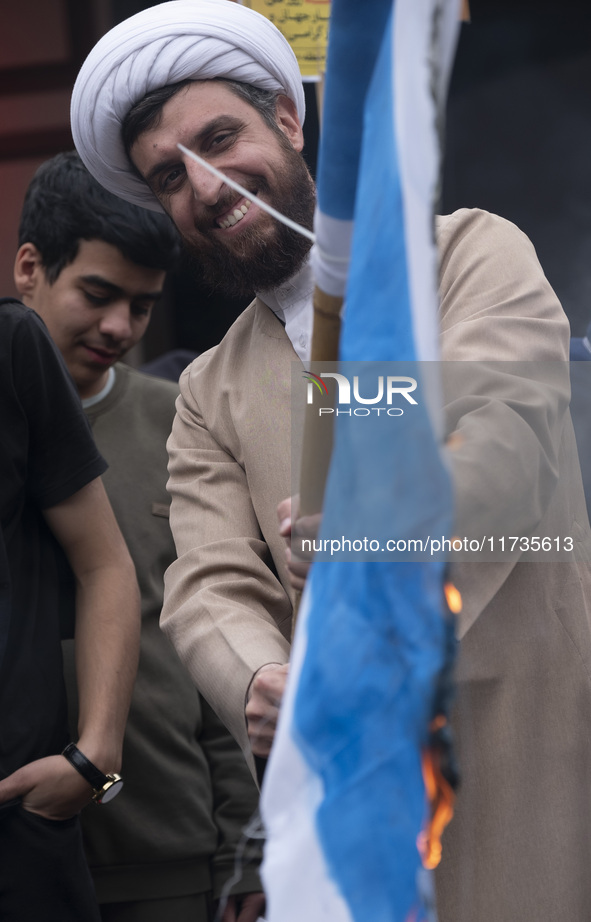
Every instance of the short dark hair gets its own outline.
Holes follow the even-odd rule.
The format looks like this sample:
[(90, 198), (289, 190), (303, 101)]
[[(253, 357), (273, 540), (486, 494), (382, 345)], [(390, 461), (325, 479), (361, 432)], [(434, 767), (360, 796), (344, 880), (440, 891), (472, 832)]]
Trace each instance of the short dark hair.
[(46, 277), (50, 284), (54, 283), (64, 268), (75, 260), (82, 240), (101, 240), (115, 247), (129, 260), (137, 265), (169, 271), (173, 265), (179, 251), (179, 236), (169, 218), (128, 203), (104, 189), (89, 173), (75, 151), (59, 154), (42, 164), (35, 174), (26, 192), (19, 228), (19, 247), (26, 243), (33, 243), (39, 252)]
[[(183, 88), (196, 81), (188, 79), (178, 83), (166, 85), (148, 93), (129, 110), (122, 123), (122, 139), (127, 155), (131, 162), (130, 151), (138, 137), (145, 131), (158, 126), (163, 106)], [(272, 130), (279, 131), (276, 119), (277, 93), (247, 84), (223, 78), (213, 78), (218, 82), (225, 83), (233, 93), (246, 101), (257, 111)]]

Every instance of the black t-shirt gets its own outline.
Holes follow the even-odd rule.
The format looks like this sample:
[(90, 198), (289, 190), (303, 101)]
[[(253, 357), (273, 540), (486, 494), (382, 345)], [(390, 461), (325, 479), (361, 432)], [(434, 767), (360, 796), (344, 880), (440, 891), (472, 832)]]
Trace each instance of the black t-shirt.
[(53, 539), (40, 512), (64, 501), (101, 474), (108, 467), (98, 452), (72, 380), (42, 321), (34, 312), (16, 301), (0, 300), (0, 778), (33, 759), (59, 752), (67, 740), (66, 708), (63, 684), (58, 609), (58, 585)]

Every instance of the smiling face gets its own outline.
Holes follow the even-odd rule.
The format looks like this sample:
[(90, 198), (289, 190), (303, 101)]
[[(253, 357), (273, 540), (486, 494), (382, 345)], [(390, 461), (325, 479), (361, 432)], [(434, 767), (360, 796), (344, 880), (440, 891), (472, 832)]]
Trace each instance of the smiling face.
[(308, 239), (285, 227), (178, 150), (177, 143), (182, 143), (250, 191), (300, 224), (311, 228), (314, 208), (314, 186), (301, 155), (303, 136), (293, 103), (287, 97), (278, 96), (276, 112), (277, 130), (273, 130), (251, 104), (237, 95), (222, 81), (191, 82), (164, 104), (158, 124), (140, 134), (130, 150), (133, 162), (176, 225), (206, 281), (233, 294), (243, 294), (274, 287), (294, 274), (304, 261), (310, 246)]
[(106, 384), (109, 368), (140, 340), (148, 325), (152, 307), (161, 294), (165, 276), (165, 271), (140, 266), (126, 259), (117, 248), (101, 240), (82, 240), (75, 260), (63, 269), (53, 285), (47, 281), (39, 253), (34, 245), (26, 243), (18, 250), (15, 266), (15, 282), (22, 300), (42, 317), (63, 357), (83, 399), (98, 393)]

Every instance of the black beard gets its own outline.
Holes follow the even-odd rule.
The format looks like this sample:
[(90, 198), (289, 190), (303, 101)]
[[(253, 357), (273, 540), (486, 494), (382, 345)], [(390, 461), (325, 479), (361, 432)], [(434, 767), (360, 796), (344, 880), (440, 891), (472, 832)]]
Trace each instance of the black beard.
[[(208, 228), (200, 228), (200, 240), (184, 240), (196, 277), (214, 291), (218, 291), (231, 298), (247, 297), (258, 291), (274, 289), (293, 276), (304, 264), (311, 246), (310, 239), (277, 221), (273, 236), (260, 234), (255, 227), (249, 227), (232, 242), (232, 249), (210, 236)], [(312, 230), (315, 202), (315, 191), (313, 182), (302, 157), (285, 141), (285, 162), (280, 187), (270, 201), (276, 209), (307, 229)], [(269, 188), (261, 176), (258, 186), (259, 193)]]

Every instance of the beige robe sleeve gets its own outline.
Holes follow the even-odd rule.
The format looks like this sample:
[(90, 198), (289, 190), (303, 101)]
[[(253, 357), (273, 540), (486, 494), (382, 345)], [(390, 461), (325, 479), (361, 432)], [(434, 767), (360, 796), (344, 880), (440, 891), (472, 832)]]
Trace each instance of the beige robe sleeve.
[[(573, 441), (568, 406), (570, 394), (568, 371), (569, 324), (557, 298), (545, 277), (529, 239), (511, 223), (483, 211), (465, 209), (439, 220), (441, 324), (446, 427), (457, 436), (457, 448), (450, 453), (456, 501), (456, 523), (460, 534), (489, 535), (558, 534), (561, 528), (569, 534), (568, 501), (572, 494), (563, 472), (572, 469)], [(516, 559), (500, 563), (464, 563), (456, 567), (455, 578), (462, 592), (464, 604), (458, 630), (461, 638), (500, 589), (515, 565)]]
[[(263, 433), (255, 421), (257, 408), (246, 409), (243, 417), (236, 405), (236, 394), (249, 389), (248, 376), (259, 363), (252, 360), (244, 370), (212, 367), (211, 354), (199, 358), (181, 377), (176, 417), (169, 443), (169, 491), (172, 497), (171, 522), (179, 559), (167, 570), (161, 623), (200, 690), (251, 759), (244, 714), (246, 693), (254, 672), (266, 663), (287, 663), (289, 656), (289, 642), (292, 607), (285, 572), (281, 581), (276, 572), (284, 552), (276, 518), (275, 505), (290, 492), (289, 473), (283, 477), (274, 459), (281, 452), (289, 472), (289, 421), (280, 446), (269, 444), (272, 435)], [(234, 417), (224, 401), (229, 380), (233, 385)], [(243, 455), (256, 453), (255, 463)], [(236, 417), (240, 418), (240, 432), (235, 431)], [(208, 414), (206, 423), (200, 403)]]

